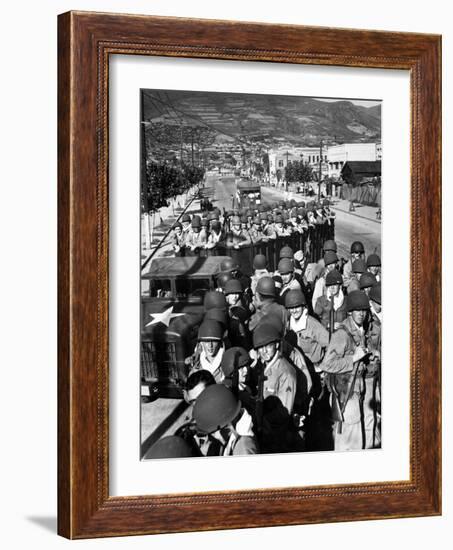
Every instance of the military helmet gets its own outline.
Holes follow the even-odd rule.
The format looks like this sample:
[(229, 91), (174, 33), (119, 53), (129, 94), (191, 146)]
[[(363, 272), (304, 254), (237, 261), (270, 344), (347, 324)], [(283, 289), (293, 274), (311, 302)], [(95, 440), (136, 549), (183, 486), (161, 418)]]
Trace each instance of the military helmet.
[(201, 220), (198, 216), (194, 216), (191, 223), (193, 229), (194, 228), (200, 228), (201, 224)]
[(351, 244), (350, 252), (353, 253), (364, 253), (365, 251), (363, 243), (359, 241), (356, 241)]
[(356, 310), (366, 310), (370, 308), (369, 300), (367, 296), (363, 291), (359, 290), (354, 290), (347, 296), (346, 301), (346, 307), (348, 312)]
[(232, 294), (242, 294), (243, 290), (241, 282), (237, 279), (233, 278), (226, 283), (224, 293), (225, 295)]
[(252, 221), (253, 224), (260, 225), (260, 221), (261, 221), (259, 217), (257, 216), (255, 216)]
[(273, 342), (278, 342), (281, 338), (281, 333), (275, 325), (267, 322), (262, 322), (257, 325), (253, 332), (253, 347), (257, 349)]
[(240, 217), (241, 224), (246, 224), (248, 223), (248, 219), (246, 215), (244, 215)]
[(289, 258), (291, 259), (295, 256), (291, 247), (286, 245), (281, 248), (279, 256), (281, 260), (283, 258)]
[(208, 291), (204, 297), (204, 308), (206, 311), (213, 308), (221, 308), (225, 309), (227, 306), (224, 294), (222, 292), (214, 291)]
[(216, 321), (208, 319), (203, 321), (198, 330), (198, 341), (205, 340), (214, 340), (221, 341), (223, 337), (223, 329), (220, 323)]
[(360, 290), (370, 287), (374, 286), (377, 282), (377, 281), (374, 275), (368, 272), (364, 272), (360, 279)]
[(203, 321), (214, 321), (219, 322), (222, 327), (224, 331), (227, 327), (228, 323), (228, 318), (226, 310), (222, 308), (211, 308), (206, 312), (204, 316)]
[(263, 212), (260, 215), (260, 221), (267, 221), (267, 214)]
[(233, 373), (235, 369), (238, 369), (248, 365), (251, 363), (251, 359), (248, 353), (245, 349), (241, 347), (236, 346), (228, 349), (223, 355), (220, 367), (222, 370), (225, 377), (230, 377)]
[(285, 257), (281, 259), (280, 260), (278, 264), (278, 272), (281, 274), (285, 274), (294, 272), (294, 267), (293, 260)]
[(267, 221), (268, 221), (272, 223), (274, 220), (274, 218), (272, 214), (267, 214)]
[(230, 272), (235, 271), (239, 269), (239, 267), (235, 261), (231, 258), (229, 258), (229, 257), (220, 262), (220, 270), (221, 272), (225, 272), (230, 271)]
[(336, 253), (330, 250), (329, 250), (325, 252), (324, 257), (324, 262), (325, 266), (327, 266), (331, 264), (337, 263), (339, 259)]
[(267, 260), (265, 255), (261, 254), (256, 254), (253, 260), (253, 268), (258, 270), (263, 269), (265, 269), (267, 265)]
[(371, 300), (381, 305), (381, 285), (382, 284), (378, 283), (371, 288), (369, 295), (370, 300)]
[(284, 221), (283, 215), (281, 214), (277, 214), (275, 217), (275, 223), (283, 223)]
[(299, 204), (300, 207), (304, 208), (306, 207), (306, 203), (305, 201), (301, 201)]
[(372, 254), (368, 256), (367, 261), (366, 260), (367, 267), (373, 267), (373, 266), (377, 267), (381, 267), (381, 261), (380, 257), (376, 254)]
[(192, 457), (194, 454), (189, 444), (181, 437), (174, 435), (161, 438), (150, 447), (143, 457), (145, 459)]
[(305, 296), (301, 290), (290, 290), (284, 294), (284, 304), (287, 309), (293, 308), (301, 306), (305, 306), (307, 303)]
[(241, 405), (237, 398), (233, 394), (224, 384), (215, 384), (209, 386), (204, 389), (197, 399), (193, 409), (193, 417), (197, 427), (200, 431), (208, 434), (216, 431), (224, 427), (236, 418), (240, 411)]
[(189, 214), (188, 213), (184, 213), (182, 217), (182, 222), (190, 222), (191, 220), (191, 218)]
[(256, 287), (256, 291), (263, 296), (276, 297), (276, 289), (274, 280), (270, 277), (264, 276), (259, 279)]
[(333, 240), (326, 240), (324, 243), (323, 248), (324, 252), (329, 251), (337, 252), (337, 245), (335, 241)]
[(207, 227), (208, 225), (208, 220), (205, 218), (204, 217), (201, 221), (201, 226), (203, 227)]
[(365, 273), (366, 269), (366, 262), (362, 259), (358, 259), (353, 262), (352, 263), (352, 271), (355, 273)]
[(215, 230), (217, 230), (221, 228), (221, 225), (219, 220), (213, 219), (211, 223), (211, 228)]
[(226, 284), (229, 280), (233, 278), (232, 274), (229, 272), (223, 272), (218, 275), (216, 279), (217, 283), (217, 286), (223, 289), (224, 289)]
[(177, 222), (173, 225), (173, 229), (179, 228), (182, 229), (182, 227), (181, 223)]
[(326, 274), (326, 286), (338, 285), (342, 285), (343, 283), (343, 278), (341, 274), (338, 270), (335, 269)]
[(235, 216), (232, 217), (231, 222), (232, 225), (240, 225), (241, 221), (240, 217), (235, 215)]

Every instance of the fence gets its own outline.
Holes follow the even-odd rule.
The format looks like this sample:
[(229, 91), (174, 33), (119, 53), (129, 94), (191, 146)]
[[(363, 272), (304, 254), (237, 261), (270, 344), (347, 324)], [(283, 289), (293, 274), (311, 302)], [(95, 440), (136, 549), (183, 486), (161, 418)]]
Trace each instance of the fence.
[(340, 198), (350, 201), (353, 201), (362, 204), (372, 206), (381, 206), (381, 184), (368, 184), (366, 183), (357, 185), (345, 184), (342, 185)]
[(249, 246), (242, 247), (238, 249), (227, 247), (223, 244), (219, 244), (215, 249), (202, 249), (193, 254), (188, 251), (181, 251), (181, 255), (196, 255), (201, 257), (214, 256), (231, 256), (240, 267), (242, 272), (246, 274), (253, 274), (253, 260), (256, 254), (263, 254), (267, 260), (267, 266), (270, 271), (276, 271), (280, 257), (280, 250), (285, 246), (290, 246), (294, 252), (302, 249), (310, 262), (317, 262), (323, 255), (323, 245), (326, 240), (334, 239), (335, 235), (335, 229), (334, 220), (331, 220), (330, 224), (325, 223), (311, 227), (303, 233), (293, 233), (292, 235), (255, 243)]

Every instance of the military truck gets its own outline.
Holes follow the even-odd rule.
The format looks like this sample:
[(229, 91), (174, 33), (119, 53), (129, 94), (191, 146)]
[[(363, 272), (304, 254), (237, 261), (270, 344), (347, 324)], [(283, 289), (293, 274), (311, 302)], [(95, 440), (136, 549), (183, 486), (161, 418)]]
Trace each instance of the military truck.
[(206, 292), (215, 289), (215, 278), (219, 271), (220, 263), (227, 257), (223, 256), (195, 257), (163, 257), (153, 259), (148, 273), (142, 275), (142, 279), (150, 281), (148, 295), (142, 296), (141, 305), (141, 372), (142, 394), (152, 398), (158, 397), (181, 398), (184, 385), (187, 378), (189, 368), (185, 361), (193, 352), (196, 344), (198, 329), (203, 317), (203, 300)]
[(261, 204), (261, 188), (259, 184), (250, 180), (244, 180), (244, 179), (237, 182), (237, 191), (239, 198), (240, 206), (243, 208), (253, 208), (256, 206)]

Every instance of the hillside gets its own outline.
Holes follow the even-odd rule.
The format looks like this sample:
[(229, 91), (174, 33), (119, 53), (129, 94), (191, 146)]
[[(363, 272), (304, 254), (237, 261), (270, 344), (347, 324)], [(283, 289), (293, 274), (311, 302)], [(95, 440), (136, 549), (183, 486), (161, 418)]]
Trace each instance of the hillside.
[(355, 105), (346, 99), (333, 102), (325, 102), (306, 97), (290, 96), (278, 96), (251, 94), (236, 94), (159, 90), (144, 90), (144, 119), (153, 122), (161, 122), (165, 124), (203, 125), (218, 131), (217, 141), (230, 141), (238, 139), (263, 143), (286, 142), (296, 145), (317, 145), (320, 139), (338, 142), (362, 142), (380, 140), (381, 134), (381, 110), (380, 105), (369, 108)]

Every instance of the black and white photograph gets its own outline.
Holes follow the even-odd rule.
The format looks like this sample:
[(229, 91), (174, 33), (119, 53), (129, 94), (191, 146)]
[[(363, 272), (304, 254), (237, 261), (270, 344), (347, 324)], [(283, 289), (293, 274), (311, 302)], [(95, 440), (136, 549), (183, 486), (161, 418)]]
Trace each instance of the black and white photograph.
[(140, 269), (141, 313), (140, 358), (141, 460), (151, 459), (380, 449), (382, 429), (381, 356), (382, 299), (381, 231), (385, 213), (381, 209), (382, 179), (381, 100), (370, 98), (352, 98), (318, 97), (149, 89), (140, 89), (140, 119), (141, 264)]

